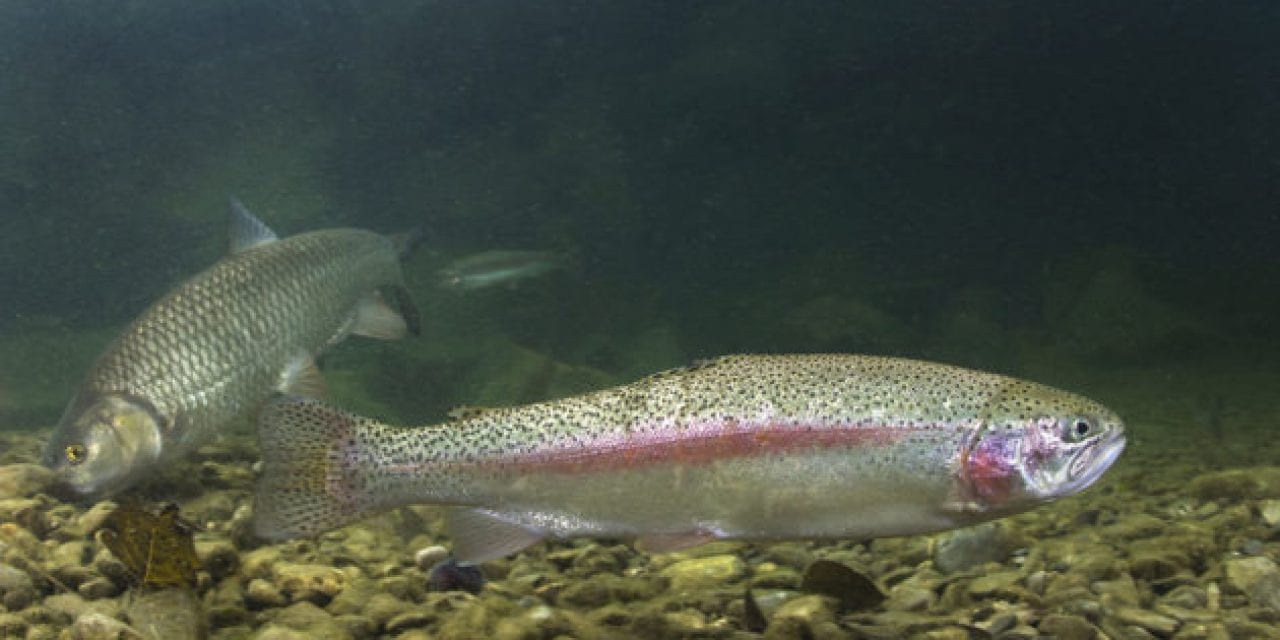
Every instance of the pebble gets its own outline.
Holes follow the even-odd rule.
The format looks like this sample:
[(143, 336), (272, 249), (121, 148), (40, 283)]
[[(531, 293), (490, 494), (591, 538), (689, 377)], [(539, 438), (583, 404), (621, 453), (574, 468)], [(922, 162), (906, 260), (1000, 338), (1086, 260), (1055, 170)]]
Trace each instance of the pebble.
[(744, 577), (746, 573), (746, 563), (737, 555), (714, 555), (679, 561), (663, 569), (659, 574), (669, 579), (672, 591), (692, 591), (710, 587), (728, 585)]
[(34, 600), (36, 593), (34, 582), (30, 576), (24, 571), (8, 564), (0, 564), (0, 604), (10, 611), (17, 611), (25, 608)]
[(54, 479), (54, 473), (49, 469), (41, 465), (26, 463), (18, 463), (9, 465), (0, 466), (0, 499), (25, 498), (44, 491), (50, 486)]
[(435, 565), (451, 556), (449, 549), (441, 545), (432, 545), (420, 549), (414, 553), (414, 561), (416, 566), (423, 571), (428, 571)]
[(1232, 559), (1227, 561), (1224, 568), (1228, 584), (1248, 597), (1256, 605), (1270, 608), (1274, 611), (1280, 612), (1280, 571), (1275, 562), (1265, 557), (1255, 557)]
[(1178, 628), (1180, 624), (1178, 620), (1144, 609), (1133, 607), (1119, 607), (1111, 610), (1111, 615), (1118, 621), (1124, 624), (1133, 625), (1149, 631), (1162, 637), (1166, 637), (1173, 634)]
[(93, 600), (113, 597), (120, 594), (122, 590), (119, 585), (107, 578), (99, 576), (90, 579), (80, 584), (77, 588), (78, 593), (88, 599)]
[(990, 522), (941, 534), (936, 539), (933, 556), (933, 561), (938, 570), (944, 573), (956, 573), (989, 562), (1001, 562), (1007, 555), (1007, 549), (1003, 537), (1003, 531), (1000, 523)]
[(1098, 636), (1098, 630), (1086, 619), (1080, 616), (1064, 614), (1051, 614), (1044, 617), (1038, 625), (1038, 630), (1043, 634), (1054, 637), (1058, 640), (1095, 640)]
[(309, 601), (326, 603), (342, 591), (347, 581), (347, 575), (340, 570), (331, 566), (318, 564), (304, 564), (282, 563), (274, 569), (275, 582), (282, 594), (291, 602)]
[(245, 591), (245, 604), (251, 608), (260, 609), (278, 607), (282, 606), (288, 602), (286, 598), (274, 584), (262, 578), (253, 578), (248, 584)]
[(1280, 524), (1280, 500), (1271, 499), (1269, 500), (1264, 500), (1258, 503), (1258, 512), (1260, 517), (1264, 523), (1271, 527), (1275, 527)]
[(144, 636), (124, 623), (112, 617), (96, 612), (90, 612), (78, 617), (68, 630), (70, 640), (144, 640)]
[(197, 557), (200, 563), (200, 567), (209, 573), (212, 579), (219, 580), (236, 573), (240, 565), (240, 553), (228, 539), (202, 539), (195, 541), (194, 545)]

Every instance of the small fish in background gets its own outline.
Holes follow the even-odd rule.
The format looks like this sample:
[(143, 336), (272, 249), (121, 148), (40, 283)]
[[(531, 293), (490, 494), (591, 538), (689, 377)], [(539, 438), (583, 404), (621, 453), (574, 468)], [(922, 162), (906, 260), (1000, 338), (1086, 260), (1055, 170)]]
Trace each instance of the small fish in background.
[(492, 250), (471, 255), (455, 260), (437, 272), (438, 278), (437, 283), (441, 288), (464, 292), (482, 289), (500, 285), (511, 287), (523, 280), (539, 277), (567, 266), (563, 256), (554, 252), (518, 250)]
[[(233, 198), (230, 206), (232, 254), (172, 289), (129, 324), (99, 357), (70, 402), (47, 447), (44, 460), (63, 484), (84, 497), (101, 497), (123, 489), (204, 442), (230, 421), (253, 410), (277, 391), (312, 397), (323, 394), (324, 384), (313, 358), (322, 350), (352, 334), (392, 340), (417, 331), (417, 315), (403, 286), (397, 246), (389, 237), (358, 229), (324, 229), (281, 239)], [(389, 306), (381, 293), (388, 293), (398, 309)]]
[(267, 405), (258, 417), (263, 466), (255, 491), (254, 528), (260, 536), (274, 540), (316, 535), (395, 507), (418, 503), (447, 504), (454, 557), (467, 565), (511, 554), (545, 538), (604, 537), (634, 539), (647, 551), (672, 551), (719, 539), (865, 539), (942, 531), (1014, 514), (1086, 489), (1110, 467), (1125, 447), (1124, 423), (1106, 407), (1074, 394), (1014, 378), (923, 361), (858, 355), (758, 355), (724, 357), (585, 395), (516, 407), (491, 408), (442, 425), (398, 429), (309, 400), (280, 400)]

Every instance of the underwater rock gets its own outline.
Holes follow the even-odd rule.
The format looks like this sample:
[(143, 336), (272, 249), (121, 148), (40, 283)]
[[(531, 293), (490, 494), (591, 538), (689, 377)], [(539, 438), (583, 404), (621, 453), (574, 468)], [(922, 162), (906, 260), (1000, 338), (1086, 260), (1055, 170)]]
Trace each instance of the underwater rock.
[(415, 608), (414, 604), (384, 593), (375, 593), (359, 613), (366, 616), (379, 628), (384, 628), (394, 618)]
[(53, 471), (42, 465), (27, 463), (20, 463), (0, 466), (0, 499), (22, 498), (46, 491), (52, 483), (54, 479)]
[(260, 578), (254, 578), (249, 581), (245, 591), (245, 604), (251, 608), (256, 609), (273, 608), (285, 605), (288, 601), (278, 588), (267, 580)]
[(485, 575), (479, 566), (459, 564), (454, 558), (447, 558), (437, 563), (429, 572), (427, 583), (429, 589), (433, 591), (443, 591), (458, 590), (473, 594), (478, 594), (482, 591), (486, 581)]
[(209, 573), (211, 578), (217, 581), (234, 574), (239, 567), (240, 555), (237, 549), (227, 539), (215, 539), (211, 540), (195, 540), (194, 548), (200, 567)]
[(18, 568), (8, 564), (0, 564), (0, 602), (8, 611), (17, 611), (25, 608), (35, 599), (36, 593), (35, 583), (29, 574)]
[(417, 567), (424, 571), (430, 571), (436, 564), (445, 560), (451, 555), (449, 549), (441, 545), (432, 545), (419, 549), (414, 555), (414, 561)]
[(1268, 607), (1280, 613), (1280, 571), (1275, 562), (1265, 557), (1252, 557), (1228, 560), (1223, 564), (1228, 586), (1248, 596), (1251, 602), (1257, 606)]
[[(326, 608), (330, 613), (336, 616), (343, 615), (363, 614), (375, 595), (380, 593), (379, 586), (377, 582), (366, 577), (358, 577), (349, 581), (344, 589), (330, 601)], [(385, 594), (390, 597), (396, 597), (389, 594)]]
[(308, 638), (323, 640), (351, 640), (351, 636), (344, 628), (337, 624), (333, 617), (329, 613), (310, 602), (300, 601), (292, 604), (279, 611), (273, 619), (273, 623), (293, 629), (306, 632)]
[(941, 534), (937, 537), (933, 555), (933, 561), (936, 568), (943, 573), (956, 573), (987, 562), (1002, 562), (1009, 550), (1006, 545), (1003, 525), (997, 522), (989, 522)]
[(1280, 500), (1271, 499), (1273, 500), (1262, 500), (1257, 506), (1258, 512), (1260, 517), (1264, 523), (1271, 527), (1277, 527), (1280, 523)]
[(1173, 634), (1181, 624), (1178, 620), (1144, 609), (1136, 607), (1119, 607), (1111, 610), (1111, 617), (1116, 621), (1124, 625), (1132, 625), (1148, 631), (1160, 637), (1167, 637)]
[(199, 598), (192, 589), (181, 587), (161, 587), (134, 592), (126, 607), (126, 614), (131, 624), (148, 640), (201, 640), (206, 637), (205, 614)]
[(146, 640), (144, 636), (131, 627), (116, 619), (98, 612), (90, 612), (78, 617), (68, 631), (68, 637), (72, 640)]
[(1116, 522), (1104, 528), (1104, 536), (1110, 539), (1131, 540), (1150, 537), (1158, 534), (1165, 530), (1168, 525), (1165, 521), (1150, 515), (1142, 513), (1135, 513), (1123, 516)]
[(1217, 336), (1216, 331), (1187, 311), (1153, 295), (1139, 277), (1133, 258), (1112, 253), (1095, 256), (1101, 266), (1073, 291), (1060, 284), (1048, 286), (1044, 317), (1055, 335), (1061, 336), (1071, 350), (1086, 357), (1138, 361), (1204, 351)]
[(299, 564), (283, 562), (274, 568), (274, 582), (284, 596), (291, 602), (308, 601), (319, 603), (326, 603), (339, 594), (344, 588), (347, 582), (347, 576), (343, 571), (327, 565), (313, 564)]
[(725, 586), (745, 577), (747, 567), (744, 561), (736, 555), (714, 555), (706, 557), (683, 560), (664, 568), (659, 575), (669, 578), (672, 591), (692, 591), (710, 587)]
[(1059, 640), (1095, 640), (1098, 636), (1098, 630), (1087, 620), (1079, 616), (1064, 614), (1051, 614), (1044, 617), (1040, 622), (1037, 628), (1041, 634), (1052, 636)]
[(781, 605), (769, 620), (769, 624), (765, 631), (764, 637), (770, 640), (780, 640), (790, 638), (814, 638), (819, 628), (834, 624), (835, 616), (834, 600), (820, 595), (803, 595), (790, 600)]
[(1203, 474), (1192, 479), (1187, 488), (1188, 493), (1202, 500), (1215, 500), (1220, 499), (1236, 501), (1249, 499), (1280, 498), (1280, 467), (1256, 467), (1250, 468), (1231, 469)]

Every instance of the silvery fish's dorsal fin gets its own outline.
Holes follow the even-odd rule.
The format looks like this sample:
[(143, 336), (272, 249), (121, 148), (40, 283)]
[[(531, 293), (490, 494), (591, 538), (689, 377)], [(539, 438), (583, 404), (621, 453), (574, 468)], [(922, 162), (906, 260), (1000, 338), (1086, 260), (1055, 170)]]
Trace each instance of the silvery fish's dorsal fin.
[(476, 564), (513, 554), (539, 541), (544, 537), (542, 533), (504, 519), (501, 514), (482, 509), (462, 508), (451, 508), (448, 517), (448, 531), (453, 547), (454, 557), (462, 564)]
[(267, 244), (278, 240), (277, 234), (255, 216), (234, 196), (230, 196), (229, 219), (229, 228), (230, 232), (229, 243), (230, 253), (238, 253), (260, 245)]

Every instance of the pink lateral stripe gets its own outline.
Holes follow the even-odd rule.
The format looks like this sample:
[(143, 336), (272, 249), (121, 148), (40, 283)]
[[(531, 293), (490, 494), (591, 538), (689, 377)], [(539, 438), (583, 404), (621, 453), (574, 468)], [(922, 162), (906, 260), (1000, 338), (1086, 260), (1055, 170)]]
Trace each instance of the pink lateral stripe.
[(481, 463), (524, 471), (575, 474), (633, 469), (662, 464), (696, 465), (722, 460), (815, 449), (858, 446), (889, 446), (910, 435), (913, 429), (881, 426), (814, 426), (802, 424), (775, 424), (753, 425), (740, 422), (724, 422), (674, 429), (667, 427), (637, 428), (630, 434), (608, 434), (598, 439), (549, 447), (529, 453), (491, 459)]

